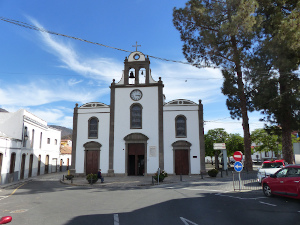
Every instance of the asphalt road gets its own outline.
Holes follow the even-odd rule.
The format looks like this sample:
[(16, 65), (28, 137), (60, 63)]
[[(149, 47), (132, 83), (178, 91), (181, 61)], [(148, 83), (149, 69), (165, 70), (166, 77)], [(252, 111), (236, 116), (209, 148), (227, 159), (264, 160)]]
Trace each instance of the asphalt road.
[(262, 193), (257, 191), (239, 193), (233, 192), (227, 192), (222, 189), (222, 185), (214, 186), (192, 183), (164, 185), (158, 187), (136, 188), (125, 190), (67, 186), (60, 183), (56, 179), (30, 181), (21, 186), (15, 186), (0, 192), (0, 216), (10, 215), (14, 218), (10, 225), (103, 225), (133, 225), (137, 224), (150, 225), (214, 225), (241, 224), (245, 225), (262, 224), (298, 224), (300, 219), (300, 201), (281, 197), (269, 198), (264, 197)]

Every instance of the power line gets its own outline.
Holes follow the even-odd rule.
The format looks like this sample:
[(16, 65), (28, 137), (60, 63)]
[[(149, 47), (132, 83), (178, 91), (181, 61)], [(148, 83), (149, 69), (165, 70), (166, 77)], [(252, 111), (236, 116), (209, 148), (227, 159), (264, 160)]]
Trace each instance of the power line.
[[(104, 47), (109, 48), (120, 51), (132, 53), (132, 51), (126, 50), (119, 48), (114, 47), (102, 44), (97, 42), (89, 41), (84, 39), (55, 32), (47, 30), (43, 28), (39, 27), (20, 21), (7, 18), (3, 17), (0, 17), (0, 20), (19, 26), (37, 31), (43, 32), (51, 34), (68, 38), (84, 42), (92, 44), (97, 45)], [(194, 66), (198, 68), (206, 68), (208, 67), (213, 68), (217, 68), (219, 67), (213, 66), (213, 67), (206, 65), (204, 66), (199, 64), (195, 64), (187, 62), (180, 61), (163, 58), (150, 55), (148, 55), (148, 57), (163, 61), (178, 63), (183, 64), (190, 65)]]

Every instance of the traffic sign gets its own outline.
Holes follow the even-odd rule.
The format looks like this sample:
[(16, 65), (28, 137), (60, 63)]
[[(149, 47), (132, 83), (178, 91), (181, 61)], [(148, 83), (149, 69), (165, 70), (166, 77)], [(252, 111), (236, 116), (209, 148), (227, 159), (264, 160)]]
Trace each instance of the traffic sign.
[(213, 143), (213, 149), (215, 150), (219, 150), (217, 149), (221, 150), (219, 149), (223, 150), (221, 149), (226, 149), (226, 144), (224, 143)]
[(243, 166), (242, 163), (237, 161), (236, 163), (235, 161), (234, 168), (236, 172), (241, 172), (243, 170)]
[(233, 157), (235, 161), (241, 161), (243, 156), (242, 152), (240, 151), (236, 151), (235, 153), (234, 151)]

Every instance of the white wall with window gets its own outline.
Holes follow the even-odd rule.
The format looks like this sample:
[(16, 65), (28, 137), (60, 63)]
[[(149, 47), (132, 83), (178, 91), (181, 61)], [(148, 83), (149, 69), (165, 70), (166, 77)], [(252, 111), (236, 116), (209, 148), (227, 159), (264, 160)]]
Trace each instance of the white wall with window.
[(165, 171), (174, 171), (174, 160), (175, 153), (174, 155), (175, 148), (174, 150), (171, 145), (179, 141), (183, 141), (187, 142), (191, 144), (189, 151), (189, 155), (190, 173), (195, 174), (199, 173), (200, 169), (200, 146), (199, 133), (198, 104), (188, 100), (179, 99), (171, 101), (164, 105), (164, 132), (165, 166)]
[[(0, 154), (2, 154), (1, 179), (2, 184), (7, 183), (21, 179), (25, 179), (32, 176), (36, 176), (47, 172), (56, 171), (57, 164), (53, 165), (53, 159), (58, 158), (60, 146), (57, 142), (61, 139), (61, 131), (48, 127), (47, 122), (41, 119), (29, 112), (23, 109), (21, 109), (16, 112), (0, 112), (0, 134), (0, 138), (5, 139), (5, 144), (3, 147), (3, 141), (0, 142)], [(47, 155), (50, 161), (46, 167), (46, 163)], [(47, 144), (48, 138), (54, 142)], [(39, 161), (39, 155), (40, 157), (40, 164)]]
[[(84, 168), (86, 153), (84, 146), (85, 143), (94, 142), (98, 142), (101, 144), (100, 153), (100, 158), (99, 165), (103, 171), (108, 170), (108, 163), (107, 163), (109, 144), (109, 132), (108, 134), (109, 126), (109, 114), (110, 110), (108, 106), (104, 104), (100, 103), (89, 103), (85, 104), (78, 109), (78, 130), (82, 131), (80, 136), (79, 134), (77, 140), (78, 151), (76, 151), (76, 165), (79, 166), (75, 169), (80, 173), (84, 173)], [(91, 125), (90, 121), (92, 123), (92, 127)]]

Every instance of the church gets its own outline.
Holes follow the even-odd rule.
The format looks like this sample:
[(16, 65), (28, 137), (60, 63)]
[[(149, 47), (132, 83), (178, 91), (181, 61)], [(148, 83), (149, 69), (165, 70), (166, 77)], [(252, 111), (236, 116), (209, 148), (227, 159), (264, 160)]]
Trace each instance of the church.
[(121, 80), (117, 82), (113, 79), (110, 88), (110, 106), (99, 102), (90, 102), (80, 106), (76, 105), (74, 109), (73, 122), (72, 173), (78, 175), (95, 174), (100, 167), (104, 176), (147, 176), (155, 174), (159, 168), (166, 171), (170, 175), (181, 175), (199, 174), (205, 172), (205, 151), (203, 121), (203, 106), (200, 99), (198, 103), (185, 99), (178, 99), (167, 102), (163, 93), (164, 85), (160, 76), (158, 82), (152, 78), (149, 57), (137, 50), (125, 58), (123, 74)]

